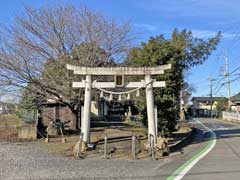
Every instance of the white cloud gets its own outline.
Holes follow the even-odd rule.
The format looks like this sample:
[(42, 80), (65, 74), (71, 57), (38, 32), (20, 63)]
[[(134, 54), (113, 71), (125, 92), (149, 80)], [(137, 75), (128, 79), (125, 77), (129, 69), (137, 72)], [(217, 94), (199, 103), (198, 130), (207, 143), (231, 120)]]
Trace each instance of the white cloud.
[(137, 28), (138, 28), (149, 31), (154, 32), (152, 31), (157, 31), (157, 27), (153, 25), (149, 24), (142, 23), (138, 23), (133, 25)]
[[(198, 30), (194, 29), (196, 30), (192, 30), (192, 32), (195, 37), (202, 38), (209, 38), (215, 36), (217, 33), (217, 31), (203, 30)], [(223, 39), (224, 38), (233, 38), (237, 35), (233, 33), (232, 33), (222, 32)]]

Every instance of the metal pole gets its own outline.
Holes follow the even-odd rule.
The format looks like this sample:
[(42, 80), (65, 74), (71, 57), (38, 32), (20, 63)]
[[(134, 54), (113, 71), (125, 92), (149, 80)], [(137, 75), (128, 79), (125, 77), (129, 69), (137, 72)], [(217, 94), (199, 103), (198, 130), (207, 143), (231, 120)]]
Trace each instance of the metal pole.
[(230, 81), (229, 66), (227, 53), (226, 51), (224, 56), (220, 56), (218, 57), (224, 58), (225, 62), (225, 69), (224, 76), (226, 77), (227, 85), (227, 89), (228, 103), (228, 110), (230, 110), (231, 104), (230, 100), (231, 92)]
[(212, 118), (212, 112), (213, 100), (212, 93), (213, 95), (212, 90), (212, 85), (213, 79), (210, 79), (210, 118)]
[(132, 152), (133, 158), (135, 161), (136, 157), (136, 137), (134, 134), (132, 137)]
[(107, 158), (107, 136), (105, 134), (104, 141), (104, 158)]
[(226, 54), (225, 59), (226, 67), (226, 71), (225, 75), (227, 79), (227, 87), (228, 101), (228, 110), (230, 110), (230, 97), (231, 95), (230, 90), (230, 86), (229, 71), (229, 67), (228, 58)]

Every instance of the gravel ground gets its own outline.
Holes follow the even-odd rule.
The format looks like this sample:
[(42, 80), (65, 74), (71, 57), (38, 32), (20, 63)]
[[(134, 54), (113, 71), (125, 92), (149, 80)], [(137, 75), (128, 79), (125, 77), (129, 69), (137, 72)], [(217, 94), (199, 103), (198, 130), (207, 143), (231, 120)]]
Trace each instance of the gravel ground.
[(42, 150), (37, 143), (33, 142), (15, 143), (4, 142), (0, 142), (0, 179), (6, 180), (11, 179), (78, 179), (145, 179), (160, 179), (155, 174), (156, 168), (159, 168), (163, 163), (164, 165), (164, 160), (155, 161), (149, 160), (140, 160), (136, 161), (124, 160), (94, 160), (90, 159), (82, 160), (73, 160), (61, 157), (54, 156), (47, 153)]

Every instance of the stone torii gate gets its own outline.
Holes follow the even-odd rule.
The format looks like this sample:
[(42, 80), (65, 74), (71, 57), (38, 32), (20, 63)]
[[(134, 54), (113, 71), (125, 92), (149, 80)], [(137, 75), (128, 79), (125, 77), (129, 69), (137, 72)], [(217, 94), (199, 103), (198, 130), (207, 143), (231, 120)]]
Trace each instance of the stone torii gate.
[[(121, 94), (126, 94), (126, 92), (112, 92), (102, 89), (105, 88), (114, 88), (118, 87), (127, 88), (135, 88), (139, 89), (142, 88), (146, 88), (147, 113), (148, 121), (148, 137), (153, 136), (155, 144), (156, 142), (157, 134), (156, 129), (154, 107), (154, 103), (153, 88), (158, 87), (165, 87), (165, 81), (157, 81), (151, 78), (152, 75), (164, 74), (164, 70), (171, 69), (171, 64), (154, 67), (83, 67), (71, 65), (67, 64), (67, 70), (73, 70), (74, 74), (79, 75), (83, 75), (87, 78), (81, 82), (73, 82), (72, 84), (73, 88), (85, 88), (84, 106), (82, 126), (81, 125), (81, 130), (83, 133), (83, 141), (86, 143), (90, 143), (90, 124), (91, 102), (91, 94), (92, 88), (96, 88), (104, 92), (111, 94), (117, 94), (121, 96)], [(110, 76), (115, 76), (115, 82), (102, 82), (92, 81), (92, 76)], [(124, 75), (137, 76), (145, 76), (145, 79), (140, 82), (124, 82)], [(147, 139), (150, 140), (150, 138)]]

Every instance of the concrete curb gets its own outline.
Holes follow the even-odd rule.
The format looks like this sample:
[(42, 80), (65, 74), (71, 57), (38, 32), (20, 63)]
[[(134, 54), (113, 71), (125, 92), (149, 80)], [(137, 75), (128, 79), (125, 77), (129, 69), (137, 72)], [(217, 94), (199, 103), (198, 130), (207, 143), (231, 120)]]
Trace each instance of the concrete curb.
[(193, 139), (194, 133), (195, 135), (196, 130), (195, 128), (191, 128), (192, 130), (188, 135), (181, 140), (177, 141), (177, 142), (170, 146), (169, 147), (169, 152), (171, 153), (179, 150), (190, 143)]
[(234, 120), (221, 119), (217, 119), (217, 120), (222, 121), (226, 123), (231, 123), (236, 125), (240, 125), (240, 121)]

